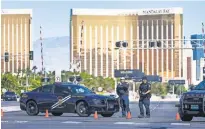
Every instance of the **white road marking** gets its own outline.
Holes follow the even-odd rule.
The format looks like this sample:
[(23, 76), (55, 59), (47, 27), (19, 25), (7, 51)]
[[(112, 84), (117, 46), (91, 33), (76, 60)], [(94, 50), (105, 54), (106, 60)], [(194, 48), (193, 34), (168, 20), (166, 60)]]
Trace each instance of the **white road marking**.
[(133, 125), (149, 125), (151, 123), (136, 123)]
[(29, 121), (15, 121), (15, 123), (27, 123)]
[(128, 125), (132, 124), (132, 125), (136, 123), (132, 122), (116, 122), (113, 124), (128, 124)]
[(8, 121), (0, 121), (3, 123), (8, 123)]
[(129, 125), (149, 125), (151, 123), (141, 123), (129, 122), (117, 122), (115, 123), (114, 124)]
[(179, 125), (186, 126), (190, 126), (190, 123), (171, 123), (171, 125)]
[(62, 122), (60, 123), (72, 124), (79, 124), (83, 122), (70, 121), (64, 121), (66, 122)]

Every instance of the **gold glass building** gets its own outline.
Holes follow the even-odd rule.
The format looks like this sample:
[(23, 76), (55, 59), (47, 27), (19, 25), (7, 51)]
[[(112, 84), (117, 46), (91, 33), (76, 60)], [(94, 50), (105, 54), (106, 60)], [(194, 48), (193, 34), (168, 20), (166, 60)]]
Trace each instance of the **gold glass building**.
[[(71, 62), (77, 57), (81, 56), (81, 71), (86, 71), (97, 76), (114, 77), (114, 69), (141, 69), (146, 75), (160, 75), (165, 79), (179, 77), (183, 77), (182, 56), (182, 50), (178, 49), (166, 49), (166, 47), (182, 47), (183, 43), (181, 40), (183, 39), (183, 8), (160, 8), (158, 9), (147, 9), (131, 10), (109, 9), (71, 9), (71, 31), (70, 35), (71, 39), (71, 52), (70, 56)], [(122, 50), (115, 50), (115, 43), (120, 40), (128, 42), (128, 48), (137, 48), (133, 50), (126, 49)], [(160, 41), (162, 45), (158, 49), (152, 48), (148, 48), (150, 41)]]
[[(33, 49), (32, 46), (32, 29), (31, 24), (32, 14), (32, 10), (30, 9), (2, 9), (1, 12), (1, 62), (1, 71), (2, 73), (6, 72), (17, 73), (19, 69), (20, 70), (26, 69), (32, 67), (32, 61), (29, 60), (29, 51)], [(4, 55), (5, 51), (9, 53), (9, 62), (5, 62), (4, 59)]]

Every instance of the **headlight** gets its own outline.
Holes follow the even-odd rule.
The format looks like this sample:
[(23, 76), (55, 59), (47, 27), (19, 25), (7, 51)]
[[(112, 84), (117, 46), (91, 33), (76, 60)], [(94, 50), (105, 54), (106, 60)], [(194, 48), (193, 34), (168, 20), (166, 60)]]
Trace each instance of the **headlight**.
[(97, 105), (99, 104), (103, 104), (100, 102), (103, 102), (99, 99), (92, 99), (93, 103)]
[(28, 96), (26, 94), (22, 94), (21, 98), (22, 97), (23, 98), (27, 98)]

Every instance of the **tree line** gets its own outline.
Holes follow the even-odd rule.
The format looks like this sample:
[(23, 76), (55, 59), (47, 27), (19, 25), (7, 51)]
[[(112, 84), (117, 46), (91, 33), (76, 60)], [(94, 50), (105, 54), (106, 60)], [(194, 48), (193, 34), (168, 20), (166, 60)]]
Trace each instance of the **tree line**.
[[(44, 77), (42, 73), (40, 72), (35, 73), (37, 68), (34, 65), (34, 67), (31, 71), (28, 67), (28, 69), (20, 70), (16, 74), (8, 73), (1, 74), (1, 89), (5, 89), (10, 91), (14, 91), (15, 93), (20, 94), (22, 90), (26, 91), (30, 91), (38, 87), (42, 86), (42, 78)], [(61, 70), (61, 79), (63, 82), (67, 82), (71, 76), (76, 75), (77, 75), (81, 76), (82, 80), (80, 84), (84, 85), (89, 88), (97, 87), (101, 87), (106, 90), (114, 90), (115, 85), (115, 81), (114, 79), (110, 77), (105, 77), (107, 78), (100, 76), (96, 77), (87, 73), (88, 72), (75, 73), (68, 71), (63, 70), (62, 72)], [(166, 83), (152, 83), (152, 92), (153, 94), (157, 94), (163, 96), (172, 91), (172, 86), (171, 86)], [(48, 78), (50, 78), (50, 81), (46, 84), (51, 84), (55, 82), (55, 71), (49, 71), (46, 73)], [(186, 91), (184, 87), (185, 86), (175, 86), (174, 91), (175, 89), (175, 93), (179, 95), (179, 94), (184, 92)], [(137, 83), (135, 89), (137, 90), (139, 87), (139, 83)]]

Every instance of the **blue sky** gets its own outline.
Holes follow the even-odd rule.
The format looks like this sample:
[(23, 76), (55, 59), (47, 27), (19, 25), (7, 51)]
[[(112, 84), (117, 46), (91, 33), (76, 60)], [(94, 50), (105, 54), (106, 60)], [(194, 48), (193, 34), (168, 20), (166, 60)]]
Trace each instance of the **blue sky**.
[(4, 1), (3, 3), (2, 1), (2, 8), (5, 9), (12, 9), (29, 8), (33, 9), (33, 41), (39, 39), (39, 26), (42, 25), (43, 29), (43, 36), (44, 38), (49, 37), (54, 37), (69, 36), (69, 23), (70, 9), (73, 8), (106, 8), (129, 9), (152, 8), (161, 8), (178, 7), (182, 7), (184, 10), (184, 34), (185, 36), (189, 36), (196, 33), (201, 33), (201, 23), (204, 22), (205, 24), (205, 2), (201, 1), (191, 1), (193, 2), (187, 1), (182, 1), (178, 2), (172, 1), (167, 2), (159, 1), (143, 1), (145, 2), (137, 1), (132, 1), (128, 2), (120, 1), (111, 1), (113, 2), (105, 1), (98, 2), (90, 1), (81, 1), (83, 2), (78, 1), (74, 2), (70, 1), (63, 1), (59, 2), (52, 1), (48, 2), (48, 1), (43, 2), (39, 1), (34, 2), (24, 1), (19, 2), (9, 1), (8, 2)]

